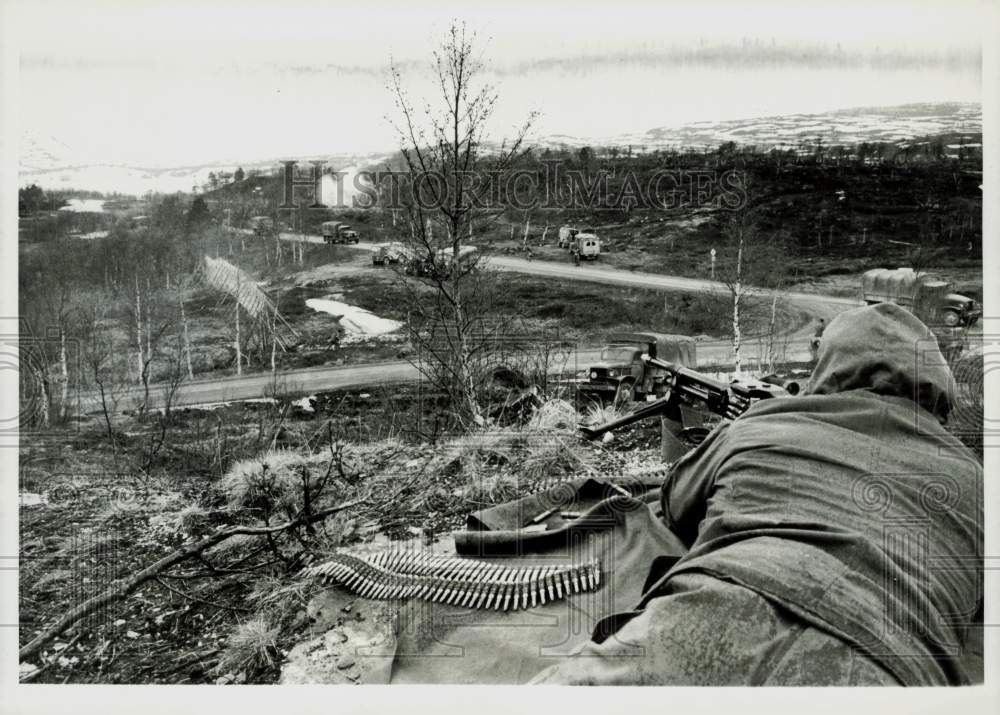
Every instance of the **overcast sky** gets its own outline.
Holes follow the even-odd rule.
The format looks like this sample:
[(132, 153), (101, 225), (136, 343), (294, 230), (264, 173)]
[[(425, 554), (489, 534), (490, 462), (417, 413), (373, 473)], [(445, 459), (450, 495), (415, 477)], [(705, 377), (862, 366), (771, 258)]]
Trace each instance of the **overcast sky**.
[[(537, 134), (600, 137), (686, 122), (919, 101), (979, 101), (980, 3), (959, 1), (717, 2), (544, 2), (464, 3), (342, 2), (174, 1), (163, 3), (133, 2), (27, 2), (20, 7), (20, 129), (36, 137), (53, 138), (80, 160), (164, 165), (393, 148), (393, 135), (383, 116), (391, 110), (383, 71), (391, 56), (405, 65), (418, 95), (426, 86), (421, 76), (435, 41), (455, 16), (479, 32), (502, 98), (495, 122), (501, 134), (532, 110), (541, 111)], [(864, 66), (682, 67), (668, 54), (678, 49), (722, 45), (741, 47), (748, 42), (764, 48), (839, 48), (846, 58), (903, 53), (909, 65), (876, 71)]]

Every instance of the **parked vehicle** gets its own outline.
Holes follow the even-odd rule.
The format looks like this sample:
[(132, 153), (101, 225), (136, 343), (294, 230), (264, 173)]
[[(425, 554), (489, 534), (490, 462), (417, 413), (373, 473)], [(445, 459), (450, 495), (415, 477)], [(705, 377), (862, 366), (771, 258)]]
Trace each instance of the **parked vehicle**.
[(382, 266), (390, 264), (396, 264), (406, 261), (411, 261), (415, 257), (415, 253), (403, 244), (399, 242), (381, 243), (372, 254), (372, 263), (376, 266)]
[[(442, 273), (450, 272), (454, 261), (452, 248), (439, 249), (435, 254), (433, 262), (428, 258), (422, 258), (415, 256), (408, 261), (405, 271), (408, 275), (431, 276), (436, 269)], [(464, 246), (460, 248), (457, 261), (461, 264), (472, 265), (478, 259), (479, 253), (477, 248), (473, 246)]]
[(602, 349), (600, 359), (589, 368), (584, 382), (579, 385), (580, 395), (602, 400), (611, 399), (617, 406), (632, 400), (656, 399), (663, 396), (667, 389), (668, 371), (643, 360), (643, 355), (683, 367), (696, 367), (696, 343), (692, 337), (647, 332), (639, 333), (624, 333), (611, 336), (609, 343)]
[(326, 221), (321, 224), (321, 231), (325, 244), (332, 244), (359, 243), (359, 238), (358, 233), (351, 228), (349, 224), (338, 221)]
[(588, 260), (595, 260), (599, 257), (601, 249), (601, 241), (595, 233), (585, 232), (580, 232), (572, 239), (570, 248), (571, 252), (577, 254), (580, 258)]
[(563, 226), (559, 228), (558, 235), (558, 240), (557, 244), (559, 248), (570, 248), (573, 238), (580, 233), (580, 230), (576, 228), (568, 226)]
[(273, 237), (275, 234), (275, 228), (273, 218), (266, 216), (255, 216), (250, 219), (249, 225), (255, 236), (263, 238)]
[(951, 284), (930, 273), (916, 272), (911, 268), (873, 269), (864, 273), (862, 279), (863, 300), (869, 305), (884, 302), (891, 302), (905, 307), (929, 325), (943, 325), (950, 328), (973, 326), (982, 315), (982, 306), (971, 298), (951, 291)]

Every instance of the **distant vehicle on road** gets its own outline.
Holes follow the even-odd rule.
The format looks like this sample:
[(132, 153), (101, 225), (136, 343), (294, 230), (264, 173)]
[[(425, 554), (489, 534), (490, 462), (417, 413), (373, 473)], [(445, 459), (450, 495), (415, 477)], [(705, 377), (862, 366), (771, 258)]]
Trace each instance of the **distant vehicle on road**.
[[(428, 258), (422, 258), (415, 256), (407, 262), (405, 271), (408, 275), (427, 276), (433, 275), (435, 269), (443, 274), (450, 271), (455, 263), (453, 256), (453, 249), (449, 247), (436, 251), (433, 261)], [(457, 261), (459, 265), (472, 265), (480, 254), (475, 246), (464, 246), (459, 249)]]
[(982, 306), (967, 296), (951, 292), (951, 284), (930, 273), (917, 272), (910, 268), (905, 267), (894, 269), (871, 269), (862, 275), (863, 300), (869, 305), (884, 302), (891, 302), (905, 307), (929, 325), (943, 325), (950, 328), (974, 326), (982, 314)]
[(399, 242), (388, 243), (380, 244), (372, 254), (372, 263), (376, 266), (382, 266), (390, 264), (396, 264), (406, 261), (411, 261), (415, 256), (414, 252), (403, 244)]
[(349, 224), (338, 221), (326, 221), (321, 224), (321, 231), (325, 244), (332, 244), (359, 243), (359, 238), (358, 233), (351, 228)]
[(254, 216), (249, 220), (249, 225), (255, 236), (263, 238), (271, 237), (276, 233), (273, 218), (266, 216)]
[(571, 241), (570, 251), (583, 259), (590, 260), (595, 260), (599, 257), (601, 250), (601, 244), (600, 240), (596, 234), (592, 232), (578, 232)]
[(574, 237), (581, 232), (576, 228), (568, 226), (563, 226), (559, 228), (558, 235), (558, 240), (557, 244), (559, 248), (569, 248)]

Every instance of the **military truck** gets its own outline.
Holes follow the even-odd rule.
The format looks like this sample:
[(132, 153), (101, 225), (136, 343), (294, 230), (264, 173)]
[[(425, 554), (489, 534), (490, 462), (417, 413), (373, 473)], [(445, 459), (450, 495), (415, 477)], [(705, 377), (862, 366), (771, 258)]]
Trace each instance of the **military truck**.
[(882, 302), (891, 302), (905, 307), (928, 325), (943, 325), (949, 328), (974, 326), (982, 314), (982, 306), (971, 298), (951, 291), (951, 284), (930, 273), (917, 272), (910, 268), (903, 267), (895, 269), (873, 269), (864, 273), (862, 279), (863, 300), (870, 305)]
[[(428, 258), (422, 258), (414, 255), (408, 259), (405, 265), (405, 273), (409, 275), (426, 276), (432, 276), (435, 269), (444, 274), (450, 271), (455, 261), (452, 248), (448, 247), (435, 252), (433, 262)], [(459, 265), (474, 267), (474, 263), (480, 254), (475, 246), (464, 246), (459, 249), (457, 261)]]
[(359, 243), (359, 238), (358, 233), (351, 228), (349, 224), (339, 221), (326, 221), (321, 224), (321, 233), (326, 244), (334, 244)]
[(557, 244), (559, 248), (569, 249), (574, 237), (581, 232), (576, 228), (568, 226), (559, 227)]
[(578, 233), (571, 239), (570, 248), (571, 253), (577, 254), (582, 259), (591, 260), (595, 260), (599, 257), (601, 248), (600, 238), (590, 229)]
[(412, 261), (415, 256), (414, 252), (403, 244), (399, 242), (381, 243), (372, 254), (372, 262), (374, 266), (384, 266), (390, 264), (397, 264), (406, 261)]
[(636, 333), (624, 333), (612, 335), (607, 345), (602, 348), (599, 361), (591, 365), (578, 389), (581, 397), (601, 400), (612, 400), (617, 407), (633, 400), (655, 399), (664, 395), (667, 388), (668, 371), (643, 361), (643, 355), (693, 369), (696, 365), (696, 343), (692, 337), (648, 332)]
[(255, 236), (262, 238), (268, 238), (275, 236), (275, 227), (273, 219), (268, 216), (253, 216), (249, 222), (249, 226)]

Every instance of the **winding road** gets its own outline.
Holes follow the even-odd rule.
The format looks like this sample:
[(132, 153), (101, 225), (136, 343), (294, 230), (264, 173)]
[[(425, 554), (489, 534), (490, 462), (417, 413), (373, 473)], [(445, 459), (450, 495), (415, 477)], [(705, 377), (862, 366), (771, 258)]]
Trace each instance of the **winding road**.
[[(407, 360), (344, 366), (326, 366), (283, 371), (275, 377), (268, 373), (221, 377), (185, 382), (178, 387), (172, 403), (177, 407), (266, 398), (278, 394), (287, 397), (303, 396), (330, 390), (412, 382), (420, 379), (419, 370)], [(656, 290), (728, 293), (728, 288), (721, 282), (609, 268), (598, 265), (582, 266), (492, 254), (485, 259), (491, 269), (546, 277)], [(812, 313), (827, 317), (860, 304), (858, 300), (817, 294), (796, 292), (785, 294), (787, 299)], [(806, 326), (779, 339), (787, 360), (806, 362), (809, 358), (809, 342), (811, 327)], [(567, 360), (551, 369), (554, 374), (574, 376), (599, 358), (600, 349), (581, 347), (570, 352)], [(730, 341), (706, 341), (697, 343), (698, 365), (718, 365), (730, 361)], [(131, 409), (142, 397), (142, 390), (134, 389), (118, 396), (116, 408)], [(101, 408), (96, 395), (89, 393), (80, 396), (81, 413), (93, 413)], [(323, 244), (321, 236), (282, 232), (281, 240)], [(744, 359), (750, 361), (759, 356), (763, 346), (757, 340), (747, 339), (743, 346)], [(149, 407), (163, 407), (164, 391), (161, 387), (151, 390)], [(351, 246), (372, 252), (378, 245), (370, 243), (360, 243)]]
[[(595, 264), (577, 266), (572, 264), (541, 260), (530, 260), (511, 256), (489, 254), (485, 259), (487, 266), (494, 270), (563, 279), (655, 290), (697, 292), (720, 294), (729, 294), (729, 288), (723, 283), (716, 281), (618, 269)], [(857, 299), (802, 292), (784, 293), (786, 299), (805, 308), (825, 307), (827, 311), (838, 312), (863, 304)], [(323, 244), (322, 236), (293, 233), (280, 233), (280, 239), (287, 241)], [(361, 242), (350, 247), (374, 252), (379, 244)]]

